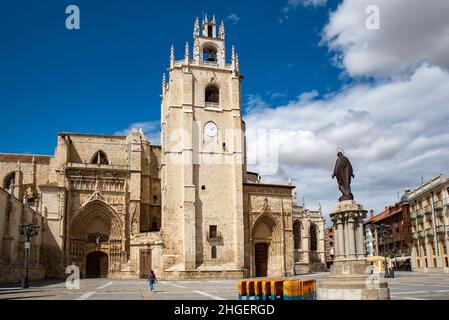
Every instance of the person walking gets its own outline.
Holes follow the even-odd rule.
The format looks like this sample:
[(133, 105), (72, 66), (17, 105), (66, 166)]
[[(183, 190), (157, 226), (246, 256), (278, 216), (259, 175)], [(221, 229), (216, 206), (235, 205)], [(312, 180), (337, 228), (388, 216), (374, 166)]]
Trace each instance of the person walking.
[(151, 270), (149, 276), (148, 281), (149, 279), (150, 290), (153, 291), (154, 291), (154, 285), (156, 281), (157, 281), (156, 276), (153, 270)]

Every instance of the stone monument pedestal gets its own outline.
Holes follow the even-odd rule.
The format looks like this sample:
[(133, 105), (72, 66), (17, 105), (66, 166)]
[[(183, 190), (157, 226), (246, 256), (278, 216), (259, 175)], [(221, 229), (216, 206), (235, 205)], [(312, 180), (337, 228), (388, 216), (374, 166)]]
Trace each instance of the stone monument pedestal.
[(388, 284), (381, 278), (381, 274), (371, 274), (371, 269), (366, 259), (363, 224), (363, 220), (366, 216), (366, 212), (360, 204), (353, 200), (340, 201), (330, 216), (333, 222), (335, 238), (334, 244), (335, 258), (333, 265), (331, 274), (325, 281), (318, 283), (317, 296), (318, 300), (386, 300), (390, 299)]

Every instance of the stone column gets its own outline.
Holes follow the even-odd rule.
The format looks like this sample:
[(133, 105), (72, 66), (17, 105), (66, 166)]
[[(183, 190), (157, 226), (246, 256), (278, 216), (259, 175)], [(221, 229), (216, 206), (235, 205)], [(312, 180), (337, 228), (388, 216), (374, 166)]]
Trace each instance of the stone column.
[(365, 242), (363, 226), (363, 222), (362, 217), (358, 217), (357, 222), (357, 233), (356, 233), (358, 238), (357, 241), (357, 258), (360, 259), (365, 259), (366, 255), (365, 248)]
[(336, 239), (334, 245), (338, 250), (338, 260), (344, 260), (345, 258), (345, 249), (344, 242), (345, 244), (344, 227), (344, 222), (342, 218), (342, 216), (337, 216), (337, 234)]
[(355, 223), (354, 216), (352, 215), (351, 214), (347, 220), (348, 228), (347, 227), (348, 239), (347, 258), (351, 260), (355, 260), (356, 258), (356, 253), (355, 232)]

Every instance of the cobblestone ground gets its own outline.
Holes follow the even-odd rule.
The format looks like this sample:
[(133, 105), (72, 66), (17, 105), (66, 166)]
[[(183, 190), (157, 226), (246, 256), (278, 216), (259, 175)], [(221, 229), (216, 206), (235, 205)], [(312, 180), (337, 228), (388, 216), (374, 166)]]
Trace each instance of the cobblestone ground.
[[(237, 280), (178, 281), (159, 281), (154, 292), (150, 292), (148, 284), (145, 280), (82, 279), (80, 283), (80, 290), (68, 290), (63, 282), (47, 280), (31, 283), (29, 289), (22, 289), (16, 285), (0, 285), (0, 299), (17, 300), (21, 299), (46, 300), (182, 300), (237, 300)], [(394, 279), (388, 279), (392, 299), (397, 300), (449, 300), (449, 275), (437, 274), (421, 274), (409, 272), (396, 272)], [(330, 274), (324, 273), (303, 275), (297, 278), (314, 278), (319, 282), (325, 279)]]

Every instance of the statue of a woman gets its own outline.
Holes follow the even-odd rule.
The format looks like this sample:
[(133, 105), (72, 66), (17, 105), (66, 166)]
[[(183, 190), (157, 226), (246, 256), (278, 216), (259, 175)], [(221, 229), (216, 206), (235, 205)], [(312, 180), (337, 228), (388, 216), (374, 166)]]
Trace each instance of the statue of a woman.
[(351, 182), (351, 178), (354, 178), (353, 169), (351, 164), (348, 158), (344, 156), (344, 154), (340, 151), (338, 151), (337, 158), (333, 174), (332, 179), (336, 177), (338, 183), (339, 189), (342, 193), (342, 195), (339, 199), (339, 201), (352, 200), (355, 198), (351, 192), (351, 188), (350, 186)]

